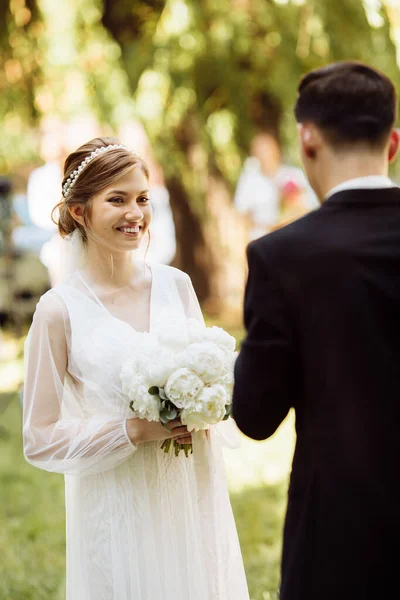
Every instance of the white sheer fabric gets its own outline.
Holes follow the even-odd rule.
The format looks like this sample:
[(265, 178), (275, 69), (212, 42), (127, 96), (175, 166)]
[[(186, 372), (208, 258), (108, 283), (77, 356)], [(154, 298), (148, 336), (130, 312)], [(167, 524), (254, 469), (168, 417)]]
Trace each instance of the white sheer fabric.
[(133, 330), (154, 330), (166, 319), (183, 315), (203, 319), (189, 277), (178, 270), (162, 265), (152, 265), (150, 314), (132, 314), (134, 299), (127, 290), (121, 290), (117, 297), (131, 301), (122, 305), (115, 295), (95, 295), (78, 272), (43, 296), (38, 305), (26, 344), (26, 373), (24, 399), (24, 448), (26, 459), (36, 467), (65, 474), (67, 522), (67, 600), (248, 600), (247, 587), (235, 525), (230, 505), (218, 427), (212, 430), (209, 441), (202, 432), (193, 435), (194, 453), (189, 458), (166, 455), (159, 449), (160, 443), (131, 444), (124, 425), (131, 414), (121, 391), (119, 376), (121, 365), (134, 339)]
[(83, 241), (79, 229), (75, 229), (71, 234), (61, 240), (60, 249), (60, 265), (59, 267), (60, 279), (58, 283), (64, 283), (78, 270), (84, 265), (85, 257), (85, 251)]

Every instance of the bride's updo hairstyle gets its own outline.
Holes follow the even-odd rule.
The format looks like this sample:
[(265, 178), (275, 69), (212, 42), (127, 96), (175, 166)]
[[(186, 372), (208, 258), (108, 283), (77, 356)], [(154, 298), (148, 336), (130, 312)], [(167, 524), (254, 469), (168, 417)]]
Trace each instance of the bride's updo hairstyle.
[[(122, 145), (118, 139), (110, 137), (100, 137), (87, 142), (69, 155), (64, 163), (64, 176), (62, 184), (63, 200), (53, 209), (52, 216), (54, 221), (54, 214), (58, 210), (58, 220), (54, 222), (58, 225), (60, 235), (64, 238), (79, 228), (83, 240), (86, 244), (88, 238), (86, 228), (90, 226), (90, 214), (92, 198), (107, 187), (115, 180), (123, 176), (131, 169), (138, 166), (149, 180), (149, 171), (146, 163), (130, 149)], [(82, 205), (85, 228), (72, 218), (68, 208), (75, 205)]]

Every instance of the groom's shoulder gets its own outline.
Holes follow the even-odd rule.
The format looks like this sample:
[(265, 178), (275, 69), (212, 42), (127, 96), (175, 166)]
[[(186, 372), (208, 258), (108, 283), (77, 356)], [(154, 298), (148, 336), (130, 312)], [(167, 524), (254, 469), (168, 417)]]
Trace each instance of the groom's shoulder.
[(297, 254), (304, 245), (304, 241), (310, 242), (319, 238), (321, 233), (321, 217), (320, 208), (313, 210), (306, 215), (265, 235), (249, 244), (248, 249), (248, 253), (259, 253), (271, 257), (275, 254), (280, 257), (289, 254)]

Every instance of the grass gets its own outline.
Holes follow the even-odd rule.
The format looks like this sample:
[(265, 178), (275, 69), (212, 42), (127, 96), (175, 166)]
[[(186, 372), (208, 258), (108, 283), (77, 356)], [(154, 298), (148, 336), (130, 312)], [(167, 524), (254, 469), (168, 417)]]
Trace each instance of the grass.
[(262, 488), (248, 488), (241, 492), (231, 495), (231, 500), (236, 520), (250, 595), (253, 600), (269, 600), (276, 599), (279, 582), (279, 569), (281, 546), (280, 542), (284, 500), (284, 492), (282, 486), (276, 485)]
[(294, 431), (293, 414), (289, 416), (272, 438), (263, 442), (257, 442), (241, 436), (241, 448), (233, 450), (224, 449), (224, 454), (232, 505), (239, 536), (251, 600), (276, 600), (279, 583), (279, 571), (283, 522), (286, 505), (286, 496), (288, 477), (294, 444)]
[[(65, 548), (64, 484), (62, 475), (48, 473), (34, 468), (25, 462), (22, 452), (21, 427), (21, 408), (17, 391), (21, 381), (21, 341), (5, 340), (0, 367), (0, 600), (62, 600), (65, 596), (64, 586)], [(279, 568), (283, 519), (286, 503), (287, 480), (294, 443), (293, 419), (291, 414), (272, 439), (262, 442), (257, 442), (247, 439), (239, 433), (241, 445), (237, 450), (223, 449), (232, 504), (242, 549), (251, 600), (275, 600), (279, 583)]]
[(65, 541), (64, 532), (64, 497), (62, 476), (43, 472), (32, 467), (25, 462), (22, 454), (21, 431), (21, 412), (18, 396), (14, 395), (12, 400), (1, 419), (2, 431), (0, 442), (0, 551), (2, 559), (0, 563), (0, 600), (55, 600), (64, 578), (64, 550)]

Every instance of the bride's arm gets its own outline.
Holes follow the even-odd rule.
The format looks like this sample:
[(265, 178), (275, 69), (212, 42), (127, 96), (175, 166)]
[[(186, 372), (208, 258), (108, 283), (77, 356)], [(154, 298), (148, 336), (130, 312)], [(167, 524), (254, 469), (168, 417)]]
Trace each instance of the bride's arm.
[(105, 471), (125, 461), (136, 449), (127, 434), (125, 420), (114, 418), (85, 419), (65, 416), (65, 405), (72, 403), (78, 408), (72, 387), (68, 385), (67, 362), (67, 337), (66, 330), (67, 322), (66, 309), (56, 294), (46, 294), (39, 303), (25, 345), (25, 372), (23, 414), (24, 455), (27, 461), (38, 468), (61, 473), (78, 475), (96, 473)]

